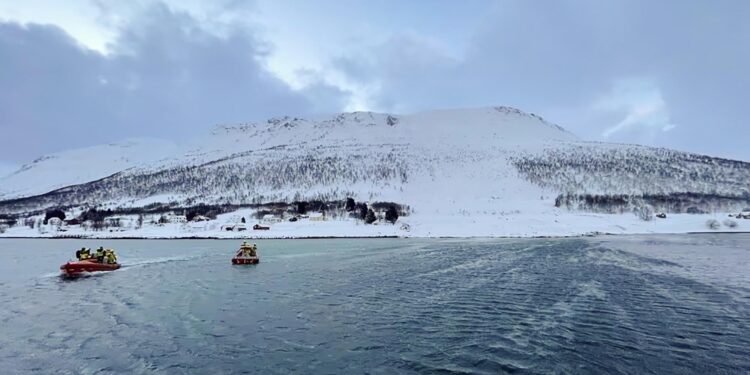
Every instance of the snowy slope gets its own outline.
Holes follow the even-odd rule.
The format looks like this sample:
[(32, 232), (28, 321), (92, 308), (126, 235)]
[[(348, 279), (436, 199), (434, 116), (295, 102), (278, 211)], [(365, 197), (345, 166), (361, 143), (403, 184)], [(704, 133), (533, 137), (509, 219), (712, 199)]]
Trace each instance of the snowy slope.
[[(265, 123), (215, 127), (211, 136), (187, 146), (173, 157), (149, 164), (142, 164), (106, 179), (64, 189), (55, 197), (45, 197), (41, 205), (75, 205), (128, 200), (140, 202), (153, 196), (168, 196), (170, 200), (189, 199), (194, 202), (216, 203), (220, 202), (243, 203), (280, 200), (288, 202), (297, 198), (331, 200), (351, 196), (360, 200), (389, 200), (406, 203), (425, 199), (424, 190), (439, 186), (443, 194), (464, 196), (457, 203), (452, 200), (444, 203), (465, 207), (467, 198), (478, 199), (504, 193), (519, 183), (516, 173), (508, 163), (508, 155), (524, 150), (534, 150), (576, 140), (575, 136), (535, 116), (507, 107), (434, 111), (407, 116), (397, 116), (365, 112), (347, 113), (316, 121), (289, 118), (273, 119)], [(528, 192), (527, 182), (514, 193)], [(29, 200), (33, 204), (16, 207), (22, 209), (33, 206), (34, 200)]]
[(70, 150), (41, 157), (23, 166), (18, 170), (5, 177), (0, 179), (0, 200), (37, 195), (59, 188), (71, 185), (83, 183), (99, 179), (143, 163), (156, 161), (175, 152), (176, 146), (170, 142), (153, 139), (130, 139), (115, 143)]
[(213, 128), (209, 137), (201, 137), (185, 147), (185, 151), (176, 158), (156, 167), (195, 165), (225, 158), (241, 153), (294, 146), (307, 147), (329, 147), (353, 145), (386, 145), (393, 144), (423, 146), (433, 148), (443, 145), (461, 144), (468, 147), (484, 148), (506, 144), (520, 144), (537, 143), (544, 140), (573, 140), (577, 138), (558, 126), (548, 123), (541, 118), (509, 107), (428, 111), (406, 116), (400, 116), (368, 112), (343, 113), (314, 121), (306, 119), (285, 117), (271, 119), (264, 123), (253, 123), (238, 125), (221, 125)]
[[(88, 171), (84, 161), (90, 152), (72, 151), (59, 157), (56, 163), (71, 166), (75, 180), (37, 168), (35, 174), (17, 177), (13, 191), (28, 198), (0, 201), (0, 214), (22, 215), (56, 207), (103, 207), (110, 208), (141, 207), (155, 203), (168, 203), (177, 208), (203, 203), (239, 205), (306, 200), (336, 201), (349, 197), (361, 202), (394, 202), (411, 207), (411, 216), (400, 219), (410, 224), (412, 235), (522, 235), (567, 234), (601, 230), (618, 233), (643, 227), (632, 212), (645, 206), (669, 212), (735, 210), (750, 203), (750, 164), (651, 147), (587, 142), (533, 114), (506, 107), (485, 108), (431, 111), (404, 116), (366, 112), (344, 113), (314, 120), (284, 117), (257, 123), (214, 127), (209, 135), (177, 148), (164, 147), (163, 152), (145, 153), (137, 147), (121, 149), (122, 166), (100, 167)], [(44, 178), (51, 188), (71, 185), (53, 192), (30, 197), (28, 192), (44, 192), (32, 182)], [(601, 214), (628, 213), (624, 218)]]

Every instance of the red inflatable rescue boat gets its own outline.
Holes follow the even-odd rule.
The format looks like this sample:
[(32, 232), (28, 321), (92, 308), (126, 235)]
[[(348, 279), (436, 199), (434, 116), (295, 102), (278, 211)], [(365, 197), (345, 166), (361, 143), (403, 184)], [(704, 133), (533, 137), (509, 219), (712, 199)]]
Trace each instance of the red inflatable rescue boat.
[(90, 272), (113, 271), (120, 268), (120, 263), (107, 264), (109, 263), (100, 263), (95, 260), (97, 259), (87, 259), (80, 261), (72, 262), (68, 262), (60, 267), (60, 269), (64, 275), (70, 276)]
[(257, 247), (255, 244), (251, 245), (244, 241), (240, 248), (232, 259), (232, 265), (259, 264), (259, 258), (257, 252)]

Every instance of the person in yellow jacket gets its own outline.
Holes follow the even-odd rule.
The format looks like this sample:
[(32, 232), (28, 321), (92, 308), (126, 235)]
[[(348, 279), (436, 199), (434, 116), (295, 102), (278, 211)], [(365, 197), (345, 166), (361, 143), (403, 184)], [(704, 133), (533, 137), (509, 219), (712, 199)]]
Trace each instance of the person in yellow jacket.
[(236, 254), (237, 257), (255, 257), (256, 255), (256, 251), (257, 247), (254, 243), (251, 247), (247, 242), (248, 241), (243, 241), (242, 245)]
[(107, 264), (113, 264), (117, 263), (117, 258), (115, 253), (114, 250), (110, 249), (106, 249), (105, 251), (104, 249), (104, 258)]
[(80, 258), (78, 259), (83, 260), (90, 259), (91, 257), (90, 249), (88, 248), (82, 248), (80, 254)]
[(95, 255), (99, 263), (103, 263), (104, 261), (104, 252), (105, 254), (104, 248), (100, 246), (96, 251)]

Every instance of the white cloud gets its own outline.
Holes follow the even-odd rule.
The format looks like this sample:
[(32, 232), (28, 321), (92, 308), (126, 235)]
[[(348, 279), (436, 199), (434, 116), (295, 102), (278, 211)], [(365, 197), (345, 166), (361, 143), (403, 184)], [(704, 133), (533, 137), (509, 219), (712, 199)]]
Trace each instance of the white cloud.
[[(296, 90), (268, 71), (262, 62), (266, 54), (265, 43), (244, 28), (235, 28), (225, 36), (218, 36), (204, 28), (202, 24), (187, 13), (176, 12), (163, 5), (154, 5), (121, 29), (108, 55), (82, 48), (67, 33), (55, 26), (34, 24), (0, 23), (0, 56), (7, 56), (0, 71), (0, 87), (23, 89), (0, 90), (0, 159), (22, 162), (44, 154), (72, 148), (142, 136), (182, 139), (205, 133), (212, 124), (243, 122), (284, 115), (304, 115), (320, 112), (334, 112), (342, 108), (349, 94), (318, 80), (312, 80), (304, 90)], [(19, 139), (33, 139), (35, 142), (18, 142)]]
[[(602, 1), (561, 0), (550, 4), (519, 0), (487, 1), (386, 1), (382, 2), (321, 0), (316, 2), (264, 0), (71, 0), (53, 7), (48, 0), (0, 1), (0, 20), (57, 24), (81, 44), (103, 53), (103, 63), (124, 57), (126, 50), (120, 36), (143, 16), (143, 9), (158, 3), (190, 20), (189, 24), (211, 43), (202, 43), (187, 31), (183, 48), (155, 41), (152, 53), (168, 60), (160, 51), (169, 50), (184, 53), (183, 60), (202, 60), (207, 69), (189, 69), (217, 94), (205, 100), (238, 101), (228, 109), (209, 111), (194, 109), (206, 122), (224, 121), (230, 111), (240, 118), (245, 107), (237, 90), (222, 77), (224, 61), (236, 62), (234, 75), (257, 70), (267, 79), (308, 101), (308, 106), (276, 104), (276, 99), (266, 101), (264, 106), (288, 113), (302, 110), (373, 110), (407, 112), (445, 107), (508, 105), (541, 114), (586, 139), (635, 142), (745, 159), (750, 155), (743, 143), (748, 133), (745, 93), (750, 85), (750, 49), (741, 47), (750, 29), (747, 22), (750, 2), (652, 2), (644, 0)], [(133, 64), (122, 76), (91, 68), (103, 78), (87, 89), (98, 99), (97, 90), (116, 87), (135, 93), (150, 82)], [(209, 44), (222, 44), (236, 34), (251, 34), (252, 62), (239, 52), (217, 64), (201, 54), (216, 54)], [(82, 63), (64, 64), (60, 51), (42, 55), (60, 72), (50, 90), (70, 84), (69, 90), (80, 90), (89, 81), (67, 81), (67, 77), (81, 78), (75, 72)], [(165, 61), (166, 74), (156, 75), (150, 81), (161, 82), (167, 74), (176, 86), (184, 76), (172, 74), (170, 61)], [(153, 105), (170, 107), (171, 96), (152, 96)], [(65, 117), (80, 117), (73, 124), (89, 120), (71, 109)], [(81, 58), (99, 60), (100, 55), (84, 51)], [(26, 88), (42, 75), (37, 74), (23, 81)], [(2, 66), (8, 78), (20, 74)], [(37, 115), (32, 111), (23, 111), (25, 117)], [(113, 101), (109, 106), (117, 108), (122, 101)], [(20, 90), (6, 90), (5, 95), (13, 95)], [(57, 104), (39, 106), (47, 111)], [(208, 64), (216, 64), (217, 71), (210, 71)], [(620, 77), (646, 77), (616, 81)]]
[(616, 134), (627, 131), (644, 133), (652, 139), (655, 132), (665, 132), (675, 128), (675, 125), (671, 123), (668, 110), (660, 89), (647, 79), (637, 78), (631, 78), (617, 81), (610, 92), (594, 104), (594, 111), (614, 112), (618, 114), (622, 113), (619, 122), (605, 129), (601, 134), (606, 140)]
[(90, 1), (74, 0), (65, 1), (64, 6), (52, 6), (49, 1), (41, 0), (7, 1), (0, 0), (0, 22), (6, 22), (10, 21), (25, 24), (31, 23), (42, 24), (52, 24), (61, 28), (79, 43), (87, 48), (103, 53), (107, 52), (107, 46), (116, 36), (115, 30), (99, 22), (95, 22), (100, 14)]

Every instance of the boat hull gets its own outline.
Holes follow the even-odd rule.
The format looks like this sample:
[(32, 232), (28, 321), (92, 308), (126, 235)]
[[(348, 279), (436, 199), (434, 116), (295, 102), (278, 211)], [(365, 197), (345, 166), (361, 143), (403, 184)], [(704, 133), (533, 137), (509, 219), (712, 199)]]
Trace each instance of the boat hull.
[(246, 258), (236, 257), (232, 259), (232, 263), (233, 265), (237, 265), (258, 264), (259, 262), (259, 258), (255, 257)]
[(92, 272), (113, 271), (120, 268), (120, 264), (116, 263), (115, 264), (99, 263), (95, 261), (91, 260), (86, 260), (82, 261), (74, 262), (69, 262), (59, 267), (61, 271), (64, 275), (75, 275)]

